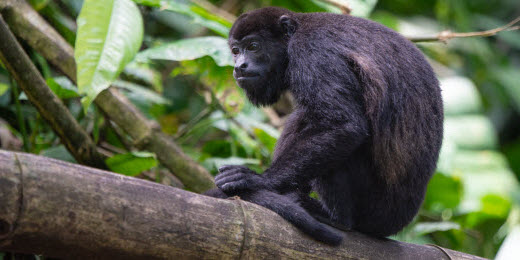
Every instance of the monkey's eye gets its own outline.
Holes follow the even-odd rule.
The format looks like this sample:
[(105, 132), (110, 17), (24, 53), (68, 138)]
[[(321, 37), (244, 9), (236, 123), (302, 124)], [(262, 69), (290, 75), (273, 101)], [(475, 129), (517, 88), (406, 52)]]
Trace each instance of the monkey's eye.
[(250, 51), (255, 51), (259, 50), (260, 47), (258, 43), (254, 42), (252, 42), (252, 43), (248, 45), (247, 50)]
[(231, 51), (232, 53), (232, 54), (236, 55), (239, 54), (239, 48), (235, 47), (233, 47)]

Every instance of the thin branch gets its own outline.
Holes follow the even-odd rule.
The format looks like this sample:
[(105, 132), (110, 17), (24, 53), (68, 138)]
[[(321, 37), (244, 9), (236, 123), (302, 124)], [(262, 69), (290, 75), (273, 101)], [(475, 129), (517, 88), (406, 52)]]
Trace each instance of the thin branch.
[(484, 31), (472, 32), (459, 33), (450, 31), (451, 30), (446, 30), (441, 32), (435, 36), (415, 37), (407, 37), (410, 41), (415, 42), (429, 42), (438, 41), (446, 43), (449, 40), (453, 38), (479, 37), (486, 37), (495, 35), (500, 32), (504, 31), (508, 31), (519, 30), (520, 26), (513, 26), (520, 21), (520, 16), (515, 19), (509, 23), (503, 26), (493, 29)]
[(216, 15), (223, 18), (232, 23), (236, 20), (236, 17), (225, 10), (220, 8), (205, 0), (192, 0), (190, 1)]
[(350, 14), (352, 10), (352, 8), (347, 4), (345, 0), (341, 1), (342, 0), (319, 0), (326, 3), (327, 3), (336, 7), (340, 9), (341, 10), (343, 14)]

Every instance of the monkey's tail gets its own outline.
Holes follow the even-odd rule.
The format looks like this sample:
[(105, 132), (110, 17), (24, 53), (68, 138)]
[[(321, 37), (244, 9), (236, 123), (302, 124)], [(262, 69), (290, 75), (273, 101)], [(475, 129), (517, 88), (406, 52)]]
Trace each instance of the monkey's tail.
[(267, 208), (275, 212), (306, 234), (321, 242), (331, 245), (339, 245), (343, 238), (341, 234), (330, 227), (318, 221), (313, 217), (292, 198), (290, 196), (282, 195), (273, 192), (262, 190), (263, 191), (258, 191), (249, 199), (245, 199)]

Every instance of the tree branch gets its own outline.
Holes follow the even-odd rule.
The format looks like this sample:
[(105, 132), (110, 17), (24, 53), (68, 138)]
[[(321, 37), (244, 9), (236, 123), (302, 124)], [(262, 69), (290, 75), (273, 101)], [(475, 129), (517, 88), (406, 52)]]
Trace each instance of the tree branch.
[(495, 35), (500, 32), (505, 31), (519, 30), (520, 26), (513, 26), (520, 21), (520, 16), (515, 19), (509, 23), (501, 27), (489, 30), (476, 32), (472, 32), (460, 33), (454, 32), (447, 30), (441, 32), (437, 35), (433, 36), (415, 37), (407, 37), (410, 41), (415, 42), (425, 42), (440, 41), (444, 43), (453, 38), (479, 37), (486, 37)]
[(329, 4), (334, 6), (338, 8), (342, 11), (343, 14), (350, 14), (352, 10), (352, 8), (347, 4), (345, 0), (319, 0), (321, 1)]
[[(195, 162), (181, 150), (179, 146), (172, 141), (170, 137), (164, 134), (115, 88), (111, 87), (98, 95), (94, 102), (105, 114), (131, 137), (139, 148), (148, 150), (156, 154), (160, 162), (179, 178), (188, 189), (198, 192), (204, 191), (214, 187), (213, 178), (203, 167)], [(76, 67), (72, 48), (32, 7), (22, 0), (1, 0), (0, 5), (0, 11), (14, 33), (25, 41), (73, 81), (76, 82)]]
[(316, 242), (299, 231), (272, 211), (244, 201), (216, 199), (159, 184), (30, 154), (0, 151), (0, 250), (42, 254), (46, 256), (70, 259), (270, 259), (278, 258), (293, 259), (482, 259), (478, 257), (434, 246), (416, 245), (385, 239), (376, 239), (354, 232), (347, 232), (341, 246), (333, 247)]
[(9, 29), (1, 14), (0, 17), (0, 55), (0, 59), (6, 67), (9, 72), (16, 80), (31, 102), (60, 138), (61, 142), (65, 145), (77, 161), (89, 165), (100, 168), (106, 168), (104, 161), (104, 157), (98, 152), (95, 144), (90, 137), (81, 127), (59, 98), (52, 92), (30, 59)]

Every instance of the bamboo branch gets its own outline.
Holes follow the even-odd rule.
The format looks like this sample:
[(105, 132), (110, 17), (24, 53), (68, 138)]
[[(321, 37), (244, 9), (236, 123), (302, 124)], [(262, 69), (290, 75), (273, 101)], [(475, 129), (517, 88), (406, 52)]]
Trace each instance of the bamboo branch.
[(479, 37), (487, 37), (495, 35), (500, 32), (504, 31), (508, 31), (519, 30), (520, 26), (513, 26), (520, 21), (520, 16), (515, 19), (509, 23), (503, 26), (493, 29), (484, 31), (472, 32), (459, 33), (448, 30), (443, 31), (438, 34), (434, 36), (414, 37), (407, 37), (410, 41), (415, 42), (425, 42), (440, 41), (445, 43), (449, 40), (455, 38)]
[[(170, 137), (164, 134), (115, 88), (111, 87), (98, 95), (94, 102), (105, 114), (131, 137), (139, 148), (148, 150), (156, 154), (160, 162), (179, 178), (188, 189), (198, 192), (204, 191), (214, 187), (213, 178), (203, 167), (195, 162), (184, 153), (179, 146), (172, 141)], [(22, 0), (2, 0), (0, 4), (0, 11), (15, 34), (26, 42), (73, 81), (76, 82), (76, 67), (73, 54), (73, 49), (32, 7)]]
[(61, 141), (78, 162), (100, 168), (106, 168), (104, 161), (104, 157), (98, 152), (95, 144), (88, 135), (81, 127), (59, 98), (52, 92), (30, 59), (9, 29), (1, 14), (0, 17), (0, 55), (0, 59), (6, 67), (9, 72), (16, 80), (31, 102), (60, 138)]
[(68, 259), (370, 259), (482, 259), (478, 257), (434, 246), (418, 245), (383, 239), (376, 239), (354, 232), (347, 232), (342, 244), (335, 248), (315, 241), (299, 231), (272, 211), (241, 200), (225, 200), (212, 198), (155, 183), (29, 154), (0, 151), (0, 250), (41, 254), (46, 256)]

